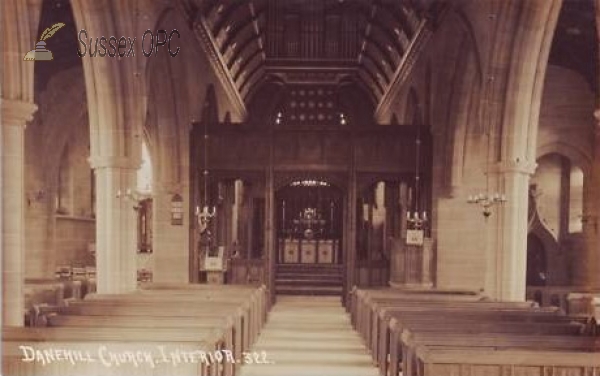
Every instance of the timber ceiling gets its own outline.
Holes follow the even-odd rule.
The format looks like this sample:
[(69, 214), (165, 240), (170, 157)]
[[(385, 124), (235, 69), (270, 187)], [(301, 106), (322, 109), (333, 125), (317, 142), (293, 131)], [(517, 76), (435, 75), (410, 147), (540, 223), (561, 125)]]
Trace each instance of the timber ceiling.
[(285, 83), (335, 84), (350, 79), (370, 94), (373, 102), (377, 103), (393, 80), (399, 66), (428, 14), (432, 2), (423, 0), (399, 1), (395, 0), (197, 0), (190, 0), (185, 7), (197, 14), (194, 18), (211, 34), (210, 40), (243, 100), (247, 103), (255, 90), (264, 82), (275, 79)]

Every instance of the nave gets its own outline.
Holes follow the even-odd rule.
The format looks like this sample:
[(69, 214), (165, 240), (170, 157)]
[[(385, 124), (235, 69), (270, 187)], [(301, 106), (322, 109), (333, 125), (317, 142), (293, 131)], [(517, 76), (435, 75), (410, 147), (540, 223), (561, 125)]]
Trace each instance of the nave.
[(600, 337), (596, 319), (563, 311), (556, 307), (540, 307), (534, 302), (497, 302), (469, 290), (378, 288), (374, 289), (353, 288), (343, 309), (341, 298), (321, 296), (278, 296), (272, 307), (266, 287), (150, 284), (135, 292), (127, 294), (89, 294), (83, 300), (71, 299), (58, 306), (42, 306), (34, 327), (3, 327), (3, 373), (12, 376), (46, 376), (99, 374), (117, 376), (125, 375), (230, 376), (298, 376), (319, 374), (352, 376), (523, 375), (594, 375), (600, 373)]
[[(243, 372), (294, 374), (321, 365), (332, 373), (376, 372), (383, 376), (468, 375), (599, 375), (600, 267), (600, 0), (174, 0), (2, 0), (2, 46), (0, 230), (3, 375), (151, 375), (238, 376)], [(81, 35), (144, 39), (147, 31), (170, 31), (179, 54), (173, 57), (165, 48), (149, 57), (141, 51), (126, 59), (80, 57)], [(359, 339), (334, 301), (304, 298), (296, 302), (281, 294), (339, 295)], [(275, 364), (242, 366), (243, 355), (262, 348)], [(23, 60), (45, 42), (54, 60)], [(223, 365), (199, 358), (201, 354), (233, 355)], [(418, 288), (429, 292), (405, 294)]]

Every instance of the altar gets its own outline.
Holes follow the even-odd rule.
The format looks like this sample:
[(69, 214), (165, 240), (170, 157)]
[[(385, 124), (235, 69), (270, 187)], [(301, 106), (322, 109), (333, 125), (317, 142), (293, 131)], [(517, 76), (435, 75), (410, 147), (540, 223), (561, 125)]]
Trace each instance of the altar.
[(307, 264), (311, 264), (315, 263), (322, 264), (338, 264), (338, 258), (339, 241), (336, 239), (295, 239), (285, 238), (279, 240), (279, 254), (278, 259), (279, 263), (290, 264), (294, 263)]

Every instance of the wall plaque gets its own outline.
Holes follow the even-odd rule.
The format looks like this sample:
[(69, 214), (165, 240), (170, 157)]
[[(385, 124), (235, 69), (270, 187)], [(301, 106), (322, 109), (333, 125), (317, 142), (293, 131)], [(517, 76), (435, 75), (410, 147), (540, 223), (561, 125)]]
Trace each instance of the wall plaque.
[(183, 198), (178, 194), (173, 194), (171, 201), (171, 225), (176, 225), (180, 226), (183, 225)]
[(422, 246), (423, 244), (424, 235), (424, 231), (422, 230), (409, 229), (407, 232), (406, 243), (407, 245), (411, 245)]

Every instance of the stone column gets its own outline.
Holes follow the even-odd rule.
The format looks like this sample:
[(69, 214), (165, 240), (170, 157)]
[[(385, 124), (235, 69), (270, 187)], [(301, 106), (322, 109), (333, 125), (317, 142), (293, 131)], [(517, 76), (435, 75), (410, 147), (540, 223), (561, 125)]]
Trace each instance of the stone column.
[(25, 260), (24, 237), (25, 230), (24, 221), (25, 202), (24, 191), (24, 135), (26, 123), (31, 120), (37, 107), (33, 103), (2, 99), (1, 110), (1, 118), (2, 126), (0, 143), (2, 147), (2, 170), (0, 188), (2, 200), (2, 215), (0, 220), (2, 231), (1, 249), (2, 253), (2, 326), (24, 326), (24, 308), (23, 285)]
[[(135, 192), (137, 179), (136, 172), (139, 166), (126, 158), (101, 156), (90, 159), (96, 175), (96, 190), (97, 194), (96, 209), (96, 257), (97, 291), (101, 293), (127, 293), (135, 290), (137, 278), (136, 271), (137, 234), (135, 201), (127, 197), (126, 193), (128, 189)], [(121, 197), (117, 196), (121, 191)]]
[(586, 190), (584, 198), (584, 212), (583, 225), (584, 247), (574, 260), (573, 277), (573, 284), (579, 287), (583, 287), (589, 289), (600, 289), (600, 193), (597, 188), (600, 184), (600, 109), (595, 111), (594, 115), (598, 122), (594, 130), (594, 154), (590, 171), (589, 182), (586, 182)]
[[(155, 178), (153, 188), (153, 203), (154, 207), (153, 230), (153, 281), (160, 283), (181, 283), (198, 282), (199, 265), (197, 253), (190, 258), (190, 252), (196, 252), (195, 236), (191, 236), (190, 227), (194, 225), (197, 220), (195, 216), (190, 217), (189, 206), (190, 208), (189, 187), (186, 185), (162, 183)], [(184, 217), (182, 225), (173, 224), (171, 218), (171, 204), (174, 194), (179, 194), (183, 197)]]
[(528, 224), (528, 203), (529, 181), (536, 167), (534, 163), (523, 162), (518, 160), (513, 162), (502, 162), (498, 164), (493, 172), (496, 176), (502, 193), (506, 194), (507, 202), (492, 209), (492, 216), (496, 215), (497, 226), (495, 246), (488, 255), (488, 286), (487, 290), (493, 298), (502, 301), (524, 301), (526, 297), (527, 240)]

